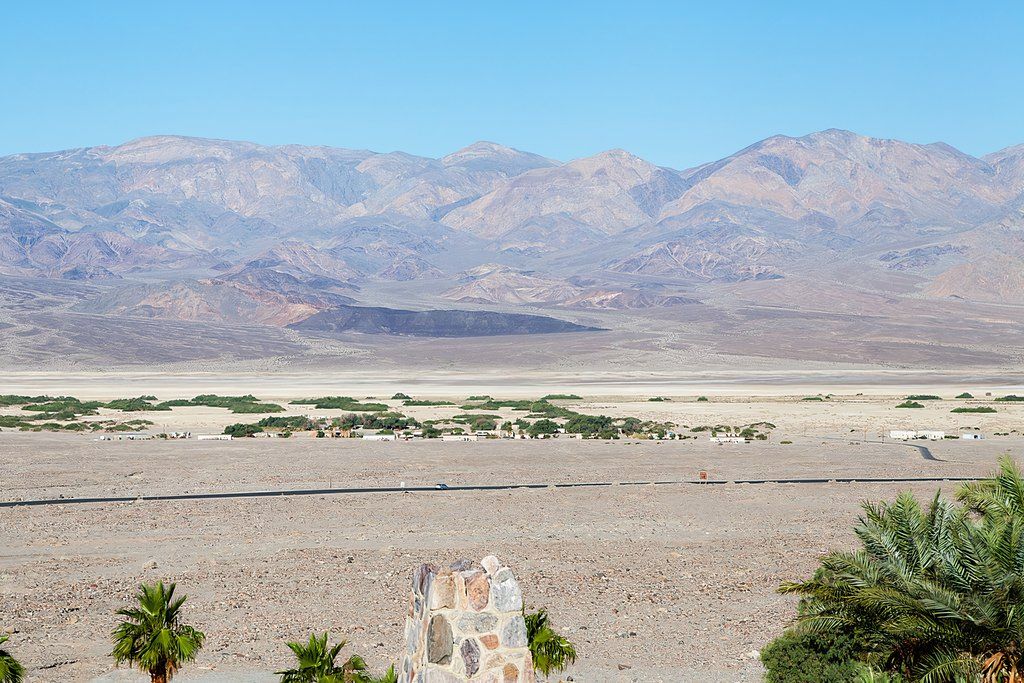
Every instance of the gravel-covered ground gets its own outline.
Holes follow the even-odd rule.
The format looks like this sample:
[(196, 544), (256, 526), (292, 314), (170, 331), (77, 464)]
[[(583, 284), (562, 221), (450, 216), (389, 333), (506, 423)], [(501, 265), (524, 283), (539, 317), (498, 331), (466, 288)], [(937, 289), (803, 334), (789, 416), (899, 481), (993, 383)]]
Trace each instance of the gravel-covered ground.
[[(111, 675), (108, 635), (115, 615), (141, 580), (172, 579), (190, 596), (186, 614), (209, 638), (200, 658), (176, 680), (275, 680), (268, 673), (290, 664), (285, 641), (306, 637), (311, 630), (328, 630), (379, 669), (399, 657), (409, 575), (417, 563), (496, 554), (518, 573), (529, 607), (548, 607), (556, 624), (579, 645), (581, 659), (569, 673), (578, 681), (755, 681), (762, 676), (754, 652), (783, 628), (792, 613), (793, 601), (774, 592), (781, 581), (807, 575), (827, 548), (849, 545), (860, 500), (890, 498), (905, 487), (930, 496), (938, 484), (686, 485), (466, 492), (460, 491), (0, 508), (0, 629), (14, 633), (8, 645), (29, 668), (29, 680), (142, 680), (123, 672)], [(741, 447), (711, 447), (706, 441), (654, 444), (585, 442), (375, 443), (307, 439), (210, 442), (96, 442), (83, 435), (0, 433), (0, 500), (294, 487), (298, 486), (542, 482), (692, 478), (703, 468), (715, 479), (802, 476), (958, 476), (987, 474), (1011, 442), (933, 443), (937, 461), (925, 461), (911, 448), (806, 438), (791, 445), (762, 442)]]

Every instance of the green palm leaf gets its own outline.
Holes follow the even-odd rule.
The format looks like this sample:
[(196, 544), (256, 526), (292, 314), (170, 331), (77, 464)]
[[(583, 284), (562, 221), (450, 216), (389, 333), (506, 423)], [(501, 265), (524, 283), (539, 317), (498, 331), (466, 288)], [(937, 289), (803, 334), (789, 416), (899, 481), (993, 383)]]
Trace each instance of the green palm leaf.
[[(0, 648), (0, 683), (22, 683), (24, 676), (24, 668), (5, 648)], [(0, 646), (9, 640), (9, 636), (0, 636)]]

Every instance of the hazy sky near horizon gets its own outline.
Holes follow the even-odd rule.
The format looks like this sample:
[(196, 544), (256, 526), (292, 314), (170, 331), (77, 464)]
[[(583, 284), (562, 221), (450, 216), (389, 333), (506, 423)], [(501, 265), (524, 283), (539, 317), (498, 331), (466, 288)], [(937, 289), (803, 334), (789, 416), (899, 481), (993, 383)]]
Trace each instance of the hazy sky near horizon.
[(10, 3), (0, 27), (0, 154), (116, 143), (140, 136), (165, 133), (283, 143), (318, 144), (439, 156), (482, 138), (566, 160), (619, 146), (659, 164), (681, 168), (719, 158), (775, 133), (798, 135), (830, 127), (918, 142), (944, 141), (976, 156), (1024, 141), (1024, 2), (717, 2), (377, 2), (182, 2)]

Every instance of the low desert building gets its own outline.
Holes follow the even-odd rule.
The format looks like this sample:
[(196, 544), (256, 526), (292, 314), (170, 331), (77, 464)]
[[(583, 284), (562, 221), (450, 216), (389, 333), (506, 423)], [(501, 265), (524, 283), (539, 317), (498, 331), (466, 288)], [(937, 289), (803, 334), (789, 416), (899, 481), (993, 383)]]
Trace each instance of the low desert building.
[(903, 441), (916, 439), (941, 440), (945, 438), (945, 432), (936, 430), (893, 430), (888, 433), (890, 438)]
[(396, 441), (396, 434), (391, 434), (373, 433), (371, 434), (364, 434), (362, 437), (363, 440), (374, 441)]
[(475, 434), (443, 434), (441, 437), (442, 441), (449, 442), (464, 442), (477, 441), (481, 438)]

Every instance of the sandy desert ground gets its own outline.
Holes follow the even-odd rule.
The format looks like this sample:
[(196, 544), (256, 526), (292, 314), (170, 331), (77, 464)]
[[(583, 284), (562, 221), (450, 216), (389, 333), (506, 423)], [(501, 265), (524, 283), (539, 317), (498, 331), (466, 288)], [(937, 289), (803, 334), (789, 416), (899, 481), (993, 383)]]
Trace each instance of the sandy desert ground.
[[(112, 671), (106, 635), (115, 623), (114, 614), (141, 580), (172, 579), (190, 596), (189, 619), (210, 635), (206, 649), (180, 681), (269, 681), (290, 659), (284, 643), (320, 628), (346, 639), (378, 669), (399, 657), (409, 574), (418, 563), (497, 554), (518, 572), (530, 607), (544, 606), (580, 648), (580, 661), (567, 673), (578, 681), (757, 681), (763, 675), (753, 652), (786, 626), (794, 603), (773, 590), (783, 580), (806, 576), (826, 549), (848, 545), (860, 501), (887, 499), (906, 487), (926, 497), (942, 484), (938, 483), (662, 485), (338, 495), (0, 508), (0, 595), (4, 618), (33, 681), (70, 680), (143, 681), (126, 670)], [(772, 440), (739, 446), (712, 446), (704, 439), (676, 442), (529, 441), (368, 443), (357, 440), (255, 439), (230, 442), (98, 442), (85, 435), (0, 432), (0, 489), (3, 500), (315, 487), (510, 483), (616, 482), (693, 479), (702, 468), (715, 479), (806, 477), (949, 477), (986, 475), (1002, 452), (1018, 453), (1022, 442), (1016, 435), (976, 442), (930, 442), (935, 461), (902, 444), (858, 443), (836, 433), (859, 404), (802, 404), (773, 397), (754, 402), (627, 404), (629, 412), (689, 410), (687, 420), (740, 420), (755, 414), (781, 424)], [(1019, 424), (1019, 410), (972, 416)], [(873, 401), (870, 419), (884, 420), (890, 400)], [(952, 403), (926, 409), (937, 425)], [(794, 444), (780, 444), (782, 432), (791, 433)], [(620, 407), (595, 400), (586, 408)]]

